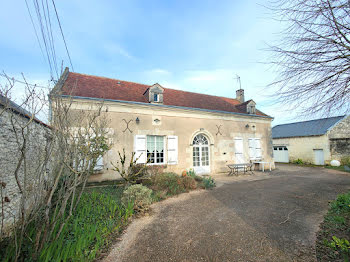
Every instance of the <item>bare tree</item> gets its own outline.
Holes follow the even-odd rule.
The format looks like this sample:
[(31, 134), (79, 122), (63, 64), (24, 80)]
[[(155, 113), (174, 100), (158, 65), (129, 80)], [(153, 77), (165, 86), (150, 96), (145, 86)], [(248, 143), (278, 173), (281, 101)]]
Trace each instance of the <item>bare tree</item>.
[[(83, 111), (74, 109), (74, 103), (70, 97), (63, 98), (53, 93), (50, 100), (53, 116), (50, 127), (38, 120), (36, 116), (42, 109), (44, 104), (48, 104), (47, 97), (34, 85), (27, 84), (24, 77), (26, 90), (24, 99), (20, 106), (15, 104), (9, 99), (14, 82), (11, 78), (5, 78), (7, 84), (0, 86), (0, 92), (3, 98), (0, 110), (1, 122), (6, 123), (9, 130), (9, 136), (13, 136), (17, 146), (12, 150), (14, 154), (12, 168), (0, 170), (1, 208), (1, 222), (0, 239), (7, 235), (3, 230), (5, 217), (4, 208), (12, 210), (19, 209), (13, 217), (15, 227), (12, 233), (11, 244), (13, 252), (12, 260), (16, 261), (23, 258), (22, 254), (23, 246), (27, 243), (32, 243), (31, 255), (35, 260), (41, 254), (47, 244), (58, 239), (76, 209), (89, 177), (95, 172), (95, 167), (98, 160), (110, 147), (106, 128), (107, 120), (102, 114), (103, 102), (94, 104), (90, 110)], [(5, 203), (8, 185), (4, 181), (15, 181), (15, 190), (20, 202), (18, 206), (11, 202)], [(38, 125), (46, 127), (37, 129)]]
[(308, 114), (320, 113), (327, 114), (338, 111), (345, 112), (350, 110), (349, 104), (350, 92), (349, 86), (350, 76), (350, 5), (349, 0), (271, 0), (270, 7), (282, 21), (287, 22), (289, 26), (282, 32), (280, 45), (269, 47), (274, 53), (273, 63), (280, 71), (278, 78), (271, 86), (278, 87), (277, 95), (282, 102), (298, 109), (301, 113)]

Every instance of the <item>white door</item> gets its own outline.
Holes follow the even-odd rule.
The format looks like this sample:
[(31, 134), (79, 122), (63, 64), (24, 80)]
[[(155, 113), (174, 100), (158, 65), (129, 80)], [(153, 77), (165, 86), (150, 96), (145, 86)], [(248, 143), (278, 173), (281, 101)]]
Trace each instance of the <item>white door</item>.
[(314, 149), (315, 160), (315, 164), (318, 165), (324, 165), (324, 154), (323, 149)]
[(204, 135), (200, 134), (194, 138), (193, 143), (193, 167), (196, 174), (206, 174), (210, 173), (209, 148), (209, 144), (208, 140)]
[(274, 157), (274, 161), (276, 162), (289, 163), (289, 157), (288, 148), (285, 146), (274, 146), (273, 157)]

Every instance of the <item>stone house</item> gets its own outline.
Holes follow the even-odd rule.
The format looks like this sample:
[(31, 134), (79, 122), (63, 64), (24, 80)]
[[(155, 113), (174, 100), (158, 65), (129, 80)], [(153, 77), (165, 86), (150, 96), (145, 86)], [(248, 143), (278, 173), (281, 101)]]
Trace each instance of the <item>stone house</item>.
[(149, 85), (71, 72), (66, 68), (54, 90), (64, 99), (72, 101), (75, 110), (91, 110), (92, 105), (103, 100), (103, 115), (108, 117), (109, 121), (108, 127), (113, 146), (103, 158), (103, 170), (91, 179), (98, 181), (109, 179), (115, 179), (115, 172), (111, 171), (111, 163), (118, 160), (118, 152), (124, 148), (129, 155), (134, 150), (138, 159), (137, 163), (147, 163), (151, 166), (165, 166), (166, 170), (179, 173), (192, 167), (199, 174), (211, 174), (228, 171), (227, 164), (248, 162), (253, 159), (262, 159), (272, 162), (271, 122), (273, 118), (258, 110), (253, 100), (244, 101), (244, 89), (236, 90), (236, 98), (221, 97), (166, 88), (157, 83)]
[[(20, 207), (22, 203), (22, 192), (26, 192), (27, 196), (23, 202), (26, 211), (30, 211), (34, 204), (40, 202), (45, 185), (48, 179), (46, 172), (47, 166), (43, 166), (48, 163), (43, 160), (43, 154), (47, 141), (50, 140), (50, 127), (36, 118), (32, 118), (31, 113), (8, 99), (0, 95), (0, 165), (1, 169), (0, 174), (0, 190), (1, 194), (0, 211), (0, 238), (5, 235), (9, 234), (11, 227), (17, 220), (20, 216)], [(38, 170), (43, 170), (44, 175), (38, 175)], [(23, 158), (21, 159), (22, 152), (20, 148), (23, 148)], [(23, 130), (24, 137), (21, 135)], [(16, 181), (16, 172), (18, 181)]]
[(275, 162), (290, 162), (301, 158), (303, 161), (319, 165), (329, 164), (330, 161), (334, 159), (339, 160), (343, 157), (350, 156), (350, 116), (339, 116), (327, 118), (293, 123), (274, 126), (272, 129), (272, 133), (274, 152), (274, 158)]

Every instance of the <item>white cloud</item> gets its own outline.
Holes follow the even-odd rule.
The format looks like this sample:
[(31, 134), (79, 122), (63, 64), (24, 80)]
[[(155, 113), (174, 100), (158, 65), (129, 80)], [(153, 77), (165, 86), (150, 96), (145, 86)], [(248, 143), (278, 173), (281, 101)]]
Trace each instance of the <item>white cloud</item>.
[(137, 58), (132, 55), (125, 49), (119, 45), (114, 43), (108, 43), (104, 45), (104, 49), (108, 54), (113, 55), (119, 55), (131, 60), (137, 60), (135, 59)]
[(168, 70), (157, 68), (158, 69), (153, 69), (147, 72), (151, 74), (166, 75), (171, 75), (171, 71), (170, 73)]

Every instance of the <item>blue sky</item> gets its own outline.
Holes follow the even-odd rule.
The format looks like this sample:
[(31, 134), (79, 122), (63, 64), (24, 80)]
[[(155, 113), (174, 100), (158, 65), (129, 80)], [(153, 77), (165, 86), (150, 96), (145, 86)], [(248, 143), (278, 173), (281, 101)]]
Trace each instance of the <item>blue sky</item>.
[[(235, 79), (236, 74), (241, 77), (242, 86), (245, 90), (246, 99), (254, 99), (257, 103), (258, 108), (275, 118), (273, 125), (295, 120), (296, 113), (281, 110), (281, 106), (273, 105), (274, 99), (268, 96), (274, 90), (266, 90), (266, 86), (276, 77), (275, 72), (266, 63), (271, 54), (264, 50), (267, 43), (273, 43), (278, 39), (277, 35), (282, 25), (277, 21), (273, 20), (264, 5), (264, 0), (257, 1), (181, 1), (128, 1), (56, 0), (56, 4), (74, 67), (76, 72), (109, 77), (148, 84), (159, 83), (165, 87), (229, 97), (235, 97), (235, 90), (240, 87)], [(49, 67), (40, 50), (24, 0), (3, 1), (0, 13), (0, 25), (2, 29), (0, 41), (0, 70), (12, 76), (19, 76), (22, 72), (32, 81), (44, 84), (50, 79)], [(64, 59), (64, 66), (70, 66), (56, 22), (53, 31), (56, 48), (56, 55), (59, 66)], [(32, 0), (27, 1), (32, 7)], [(31, 9), (33, 15), (35, 10)]]

